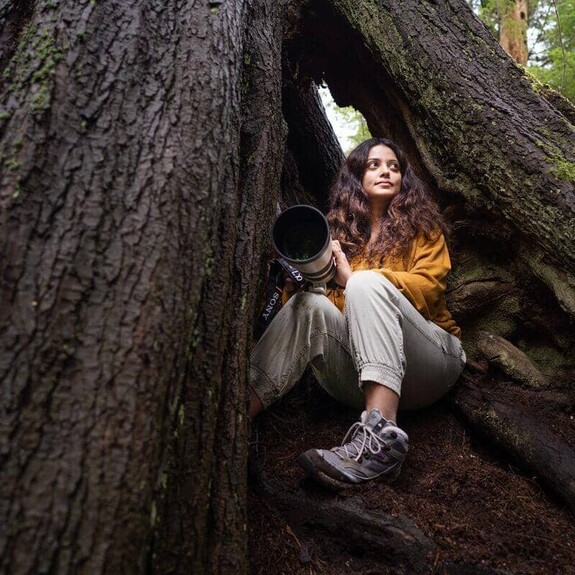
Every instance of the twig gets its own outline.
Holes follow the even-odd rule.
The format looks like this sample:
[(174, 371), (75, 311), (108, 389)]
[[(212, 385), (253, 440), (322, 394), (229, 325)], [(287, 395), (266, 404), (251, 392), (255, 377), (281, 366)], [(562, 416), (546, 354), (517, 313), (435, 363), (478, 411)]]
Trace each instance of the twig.
[(286, 530), (289, 535), (293, 537), (297, 544), (300, 548), (302, 547), (300, 542), (299, 540), (289, 525), (290, 524), (286, 524)]

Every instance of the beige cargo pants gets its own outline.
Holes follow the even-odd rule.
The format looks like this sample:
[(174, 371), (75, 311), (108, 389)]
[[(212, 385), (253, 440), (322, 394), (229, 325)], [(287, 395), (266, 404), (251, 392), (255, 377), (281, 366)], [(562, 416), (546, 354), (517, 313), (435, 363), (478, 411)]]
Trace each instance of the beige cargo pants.
[(381, 274), (370, 270), (353, 273), (346, 287), (346, 302), (344, 315), (325, 295), (304, 292), (294, 295), (280, 311), (252, 351), (250, 369), (250, 385), (266, 408), (289, 391), (300, 379), (308, 365), (327, 392), (342, 403), (362, 410), (364, 406), (362, 382), (372, 381), (388, 387), (400, 396), (400, 409), (416, 409), (428, 406), (445, 394), (456, 381), (464, 367), (466, 358), (459, 339), (424, 318), (402, 294)]

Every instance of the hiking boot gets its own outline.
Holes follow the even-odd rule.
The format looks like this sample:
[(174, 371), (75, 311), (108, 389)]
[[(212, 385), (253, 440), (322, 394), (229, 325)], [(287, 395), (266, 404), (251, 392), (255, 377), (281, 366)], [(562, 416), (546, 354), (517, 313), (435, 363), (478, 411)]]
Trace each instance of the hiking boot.
[[(385, 419), (377, 408), (368, 412), (364, 411), (359, 422), (352, 425), (345, 437), (341, 446), (330, 450), (310, 449), (299, 456), (298, 462), (316, 481), (332, 489), (339, 489), (354, 484), (382, 477), (391, 482), (399, 476), (402, 464), (408, 451), (408, 435), (392, 422)], [(350, 441), (345, 443), (350, 436)]]

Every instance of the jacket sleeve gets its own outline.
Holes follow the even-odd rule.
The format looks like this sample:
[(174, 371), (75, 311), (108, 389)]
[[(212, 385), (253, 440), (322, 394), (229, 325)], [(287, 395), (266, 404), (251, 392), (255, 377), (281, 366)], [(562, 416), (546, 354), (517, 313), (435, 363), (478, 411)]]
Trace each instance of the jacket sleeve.
[(428, 240), (421, 236), (416, 239), (409, 264), (409, 271), (393, 271), (389, 268), (382, 268), (374, 270), (385, 276), (414, 306), (426, 319), (433, 320), (436, 316), (444, 297), (446, 286), (446, 277), (451, 268), (451, 264), (447, 247), (443, 233)]

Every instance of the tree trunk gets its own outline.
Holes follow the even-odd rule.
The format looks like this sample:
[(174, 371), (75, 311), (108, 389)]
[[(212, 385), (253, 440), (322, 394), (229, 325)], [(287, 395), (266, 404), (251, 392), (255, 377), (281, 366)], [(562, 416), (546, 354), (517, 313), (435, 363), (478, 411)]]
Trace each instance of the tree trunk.
[[(1, 294), (2, 468), (0, 571), (13, 573), (142, 573), (151, 562), (160, 573), (173, 572), (245, 572), (245, 368), (254, 298), (252, 294), (265, 236), (255, 223), (273, 217), (273, 197), (278, 195), (283, 150), (279, 92), (281, 22), (273, 2), (64, 2), (10, 3), (3, 8), (2, 57), (6, 77), (1, 104), (2, 290)], [(275, 90), (262, 82), (275, 72)], [(156, 533), (152, 556), (148, 552), (153, 527)], [(247, 50), (254, 50), (250, 69)]]
[(283, 157), (285, 132), (281, 115), (281, 48), (283, 8), (280, 4), (264, 0), (253, 3), (244, 23), (246, 37), (243, 52), (241, 148), (229, 155), (240, 159), (238, 187), (234, 190), (232, 179), (226, 194), (227, 205), (220, 206), (221, 214), (209, 274), (203, 285), (202, 300), (197, 303), (198, 318), (193, 328), (193, 338), (204, 339), (203, 347), (192, 345), (181, 409), (183, 415), (175, 430), (176, 436), (167, 466), (169, 478), (164, 489), (155, 564), (155, 573), (245, 573), (247, 568), (246, 545), (246, 460), (247, 456), (246, 373), (254, 308), (255, 280), (264, 279), (262, 255), (268, 254), (268, 236), (266, 223), (275, 217)]
[(453, 251), (455, 272), (450, 283), (451, 305), (465, 331), (469, 351), (475, 356), (477, 334), (483, 330), (522, 342), (521, 346), (542, 357), (546, 366), (573, 364), (564, 360), (574, 349), (571, 321), (575, 313), (575, 218), (574, 129), (565, 112), (574, 108), (562, 101), (560, 111), (537, 93), (538, 86), (505, 55), (464, 2), (453, 0), (438, 4), (410, 2), (359, 3), (337, 0), (311, 2), (299, 35), (290, 43), (289, 61), (297, 62), (299, 78), (326, 80), (339, 106), (353, 105), (363, 113), (373, 134), (392, 138), (402, 145), (422, 178), (437, 190), (438, 198), (454, 228)]
[[(283, 113), (289, 128), (287, 144), (288, 150), (295, 162), (294, 167), (288, 161), (284, 167), (284, 184), (282, 188), (283, 197), (290, 203), (305, 202), (318, 205), (321, 210), (328, 210), (327, 199), (330, 187), (338, 171), (344, 160), (344, 156), (324, 109), (316, 86), (308, 82), (303, 86), (298, 84), (288, 62), (284, 67), (283, 76)], [(301, 189), (299, 193), (292, 192), (287, 173), (294, 170), (298, 173), (292, 176), (298, 179)]]
[(498, 7), (500, 26), (500, 36), (499, 40), (502, 47), (510, 56), (520, 64), (526, 66), (528, 58), (527, 37), (527, 29), (529, 13), (528, 0), (499, 0)]
[(0, 571), (12, 573), (245, 573), (246, 368), (253, 316), (269, 245), (267, 237), (278, 204), (309, 200), (325, 208), (328, 187), (342, 156), (320, 106), (312, 81), (327, 81), (338, 103), (361, 109), (373, 133), (397, 139), (424, 180), (433, 186), (454, 227), (454, 274), (449, 303), (463, 327), (469, 357), (480, 357), (480, 334), (486, 331), (508, 339), (546, 374), (562, 378), (573, 369), (575, 297), (575, 265), (573, 108), (540, 89), (506, 56), (462, 0), (440, 2), (319, 0), (283, 2), (264, 0), (193, 2), (61, 1), (6, 3), (0, 10), (0, 63), (4, 71), (0, 113), (1, 291), (0, 318), (1, 436)]

